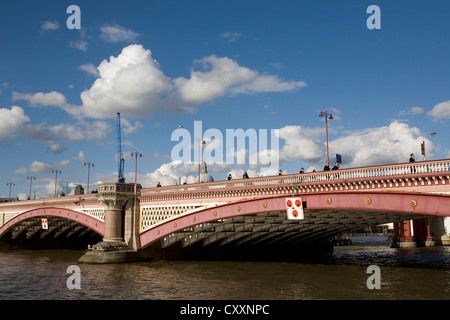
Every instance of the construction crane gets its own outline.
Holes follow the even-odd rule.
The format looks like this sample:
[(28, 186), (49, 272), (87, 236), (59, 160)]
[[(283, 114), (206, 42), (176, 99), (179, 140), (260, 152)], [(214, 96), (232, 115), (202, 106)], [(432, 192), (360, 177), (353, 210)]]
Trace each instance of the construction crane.
[(122, 154), (121, 147), (121, 131), (120, 118), (120, 114), (118, 111), (117, 116), (117, 147), (118, 167), (118, 181), (119, 183), (123, 183), (125, 182), (124, 173), (124, 163), (125, 161)]

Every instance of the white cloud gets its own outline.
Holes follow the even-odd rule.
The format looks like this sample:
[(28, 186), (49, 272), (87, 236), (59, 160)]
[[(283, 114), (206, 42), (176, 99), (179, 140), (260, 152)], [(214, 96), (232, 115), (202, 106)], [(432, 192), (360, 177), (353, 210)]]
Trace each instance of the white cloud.
[(25, 116), (24, 110), (20, 107), (16, 106), (12, 106), (11, 109), (1, 108), (0, 111), (0, 140), (6, 140), (10, 139), (15, 136), (18, 131), (22, 129), (23, 125), (31, 119), (26, 115)]
[(85, 160), (85, 156), (84, 152), (80, 150), (75, 158), (74, 156), (73, 159), (74, 160), (83, 161)]
[(357, 132), (350, 133), (346, 136), (330, 142), (330, 162), (336, 153), (343, 155), (343, 161), (345, 166), (354, 167), (392, 163), (407, 162), (411, 153), (415, 153), (418, 160), (420, 152), (420, 144), (425, 140), (427, 148), (427, 154), (431, 155), (435, 149), (435, 147), (432, 142), (424, 137), (418, 128), (414, 127), (410, 127), (404, 123), (394, 121), (388, 126), (364, 130)]
[(109, 61), (103, 60), (97, 68), (100, 76), (89, 89), (81, 93), (82, 106), (71, 111), (75, 114), (80, 113), (85, 116), (95, 118), (106, 118), (115, 116), (117, 112), (133, 116), (141, 116), (151, 112), (156, 112), (160, 111), (162, 96), (171, 89), (170, 79), (166, 77), (160, 69), (158, 62), (152, 59), (151, 52), (145, 49), (140, 45), (130, 45), (122, 50), (118, 57), (110, 57)]
[(33, 94), (28, 93), (26, 94), (15, 92), (12, 93), (12, 101), (20, 100), (24, 100), (29, 102), (31, 106), (41, 105), (44, 106), (54, 106), (63, 107), (67, 106), (66, 99), (64, 95), (55, 91), (47, 93), (40, 92)]
[(27, 172), (35, 173), (39, 173), (48, 172), (51, 170), (51, 166), (50, 165), (43, 162), (37, 161), (33, 161), (29, 166), (17, 169), (14, 173), (18, 174), (29, 173)]
[[(94, 118), (105, 118), (112, 117), (118, 112), (124, 115), (132, 117), (143, 116), (154, 113), (192, 113), (197, 109), (192, 105), (197, 105), (220, 98), (228, 94), (290, 91), (305, 86), (306, 82), (298, 81), (284, 82), (274, 75), (259, 75), (256, 71), (241, 66), (235, 61), (226, 57), (220, 58), (214, 55), (208, 56), (194, 62), (201, 70), (191, 70), (189, 78), (180, 77), (172, 79), (166, 76), (161, 70), (158, 62), (152, 58), (151, 51), (146, 49), (141, 45), (129, 45), (116, 57), (110, 57), (109, 61), (105, 60), (96, 68), (99, 76), (90, 88), (81, 93), (82, 106), (66, 110), (76, 116), (84, 116)], [(94, 75), (95, 67), (91, 65), (84, 65), (79, 68)]]
[(298, 126), (285, 126), (279, 130), (279, 137), (285, 141), (283, 146), (280, 151), (280, 162), (284, 162), (292, 160), (302, 160), (308, 162), (316, 162), (322, 159), (326, 156), (326, 151), (324, 148), (324, 144), (318, 139), (319, 135), (323, 134), (323, 128), (310, 128)]
[[(410, 153), (416, 153), (416, 159), (420, 160), (420, 145), (422, 141), (426, 142), (428, 156), (432, 155), (436, 148), (430, 140), (426, 139), (419, 129), (400, 122), (395, 121), (386, 126), (350, 132), (341, 138), (330, 141), (330, 160), (333, 164), (335, 153), (341, 154), (343, 158), (342, 168), (346, 168), (395, 163), (408, 162)], [(307, 167), (307, 171), (314, 169), (321, 171), (326, 161), (326, 145), (323, 140), (324, 128), (310, 128), (299, 126), (286, 126), (278, 130), (281, 150), (279, 150), (280, 164), (292, 163), (299, 163), (298, 168), (302, 166)], [(181, 182), (196, 183), (198, 164), (176, 160), (162, 165), (156, 170), (145, 175), (140, 181), (146, 186), (155, 186), (158, 181), (164, 185), (174, 185), (181, 176)], [(208, 172), (217, 180), (225, 179), (228, 173), (232, 174), (233, 179), (240, 179), (246, 170), (250, 177), (277, 175), (279, 167), (256, 164), (248, 165), (249, 158), (245, 164), (237, 164), (215, 163), (208, 166)], [(230, 152), (247, 157), (249, 150), (244, 148), (239, 150), (231, 150)], [(207, 164), (209, 158), (204, 154)], [(299, 165), (304, 162), (309, 165)], [(265, 150), (260, 150), (258, 155)]]
[(430, 111), (426, 114), (431, 116), (436, 120), (447, 118), (449, 118), (450, 120), (450, 100), (448, 101), (442, 102), (434, 106), (431, 111)]
[(140, 120), (134, 122), (136, 123), (132, 124), (128, 119), (122, 117), (121, 120), (121, 128), (124, 135), (128, 135), (134, 133), (136, 133), (138, 130), (139, 129), (144, 127)]
[(32, 140), (39, 141), (43, 141), (49, 144), (50, 147), (55, 144), (54, 140), (78, 141), (89, 140), (100, 140), (107, 136), (111, 129), (110, 125), (108, 123), (101, 121), (88, 122), (84, 121), (73, 123), (62, 123), (54, 125), (48, 125), (45, 123), (28, 125), (23, 128), (23, 132), (26, 137)]
[(70, 162), (69, 160), (62, 160), (52, 165), (39, 161), (34, 161), (28, 166), (20, 168), (15, 170), (14, 173), (18, 174), (22, 174), (30, 172), (31, 173), (47, 173), (52, 171), (52, 169), (56, 169), (60, 170), (64, 167), (68, 165)]
[(220, 58), (214, 55), (210, 55), (195, 62), (201, 65), (203, 70), (199, 71), (192, 70), (189, 79), (181, 77), (174, 80), (181, 101), (185, 103), (190, 103), (199, 104), (222, 97), (227, 93), (236, 94), (242, 93), (275, 92), (289, 91), (306, 86), (306, 82), (300, 81), (283, 82), (277, 76), (271, 75), (261, 75), (256, 71), (241, 66), (235, 61), (227, 57)]
[(48, 131), (52, 133), (54, 137), (58, 137), (58, 139), (66, 140), (71, 141), (81, 141), (85, 139), (86, 137), (85, 133), (77, 126), (76, 126), (72, 124), (62, 123), (60, 124), (59, 124), (47, 127)]
[(100, 76), (98, 69), (92, 64), (83, 64), (78, 67), (78, 69), (83, 71), (92, 76), (96, 77), (96, 78)]
[(159, 181), (163, 186), (172, 185), (177, 184), (180, 179), (182, 184), (185, 181), (192, 183), (196, 182), (197, 175), (198, 169), (198, 164), (188, 163), (182, 163), (181, 160), (176, 160), (162, 165), (157, 169), (151, 173), (147, 173), (141, 180), (143, 185), (152, 187), (157, 185)]
[(59, 23), (56, 21), (45, 21), (41, 23), (41, 32), (49, 31), (53, 31), (59, 29)]
[(87, 51), (87, 47), (88, 43), (86, 41), (82, 40), (77, 40), (79, 41), (70, 41), (69, 43), (69, 47), (77, 49), (81, 51), (85, 52)]
[(213, 55), (201, 59), (195, 62), (202, 64), (203, 69), (209, 69), (209, 71), (192, 71), (189, 79), (181, 77), (174, 80), (175, 86), (177, 87), (181, 100), (190, 103), (203, 103), (207, 101), (215, 99), (224, 95), (230, 87), (249, 82), (257, 77), (257, 72), (241, 66), (231, 59), (227, 58), (219, 58)]
[(47, 150), (51, 152), (56, 155), (56, 154), (60, 154), (64, 152), (67, 148), (57, 143), (55, 143), (51, 141), (49, 141), (48, 145), (49, 145)]
[(248, 93), (271, 92), (283, 92), (290, 91), (307, 86), (307, 83), (303, 81), (296, 81), (284, 82), (280, 80), (277, 76), (271, 75), (260, 75), (262, 76), (255, 77), (255, 79), (249, 83), (241, 85), (231, 89), (231, 93)]
[(220, 37), (228, 42), (233, 42), (240, 38), (242, 35), (242, 33), (232, 32), (226, 32), (222, 34), (221, 33)]
[(139, 36), (139, 34), (135, 32), (130, 29), (127, 29), (121, 26), (116, 24), (117, 25), (105, 25), (100, 28), (101, 32), (101, 36), (105, 42), (115, 43), (124, 41), (128, 42), (135, 41)]
[(410, 108), (410, 109), (405, 111), (405, 110), (400, 111), (397, 115), (399, 116), (410, 115), (416, 115), (424, 113), (424, 109), (420, 107), (415, 106), (415, 107)]

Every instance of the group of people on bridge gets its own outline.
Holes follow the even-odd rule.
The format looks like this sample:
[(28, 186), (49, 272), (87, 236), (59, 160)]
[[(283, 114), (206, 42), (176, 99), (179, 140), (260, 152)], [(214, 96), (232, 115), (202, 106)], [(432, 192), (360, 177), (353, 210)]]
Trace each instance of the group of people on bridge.
[[(323, 171), (338, 170), (339, 168), (339, 163), (340, 162), (336, 161), (334, 166), (330, 169), (329, 163), (328, 160), (325, 164), (324, 168), (323, 166)], [(411, 153), (410, 155), (409, 162), (415, 162), (414, 153)], [(243, 174), (242, 180), (243, 179), (248, 179), (250, 178), (247, 172), (245, 171)], [(230, 172), (227, 176), (227, 180), (232, 180), (232, 175)], [(302, 167), (299, 172), (300, 173), (306, 173), (303, 167)], [(283, 175), (283, 170), (280, 169), (278, 175)], [(161, 185), (159, 181), (157, 184), (157, 187), (161, 187)], [(316, 172), (316, 170), (314, 169), (310, 172)], [(187, 181), (186, 181), (182, 184), (187, 184)]]

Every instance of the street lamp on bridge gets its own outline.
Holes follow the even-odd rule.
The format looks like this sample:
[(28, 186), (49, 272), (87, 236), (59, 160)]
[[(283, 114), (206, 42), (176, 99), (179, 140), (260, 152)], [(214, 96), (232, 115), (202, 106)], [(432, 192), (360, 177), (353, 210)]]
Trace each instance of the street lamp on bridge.
[(137, 199), (137, 159), (139, 155), (140, 159), (142, 157), (142, 153), (138, 153), (136, 150), (136, 152), (132, 153), (134, 152), (131, 153), (131, 157), (135, 157), (135, 175), (134, 192), (134, 203), (133, 205), (134, 215), (136, 215)]
[(199, 138), (198, 140), (199, 142), (199, 148), (198, 165), (198, 183), (200, 183), (200, 171), (201, 173), (200, 169), (201, 163), (202, 162), (200, 158), (201, 158), (201, 153), (202, 149), (201, 145), (205, 145), (206, 143), (205, 141)]
[(53, 173), (57, 174), (55, 176), (55, 190), (54, 195), (56, 198), (57, 184), (57, 177), (59, 172), (61, 175), (61, 171), (57, 169), (52, 169), (52, 173)]
[(32, 180), (36, 180), (36, 177), (31, 176), (26, 178), (28, 179), (26, 180), (30, 180), (30, 184), (29, 197), (27, 198), (31, 199), (31, 192)]
[(140, 157), (140, 158), (142, 157), (142, 153), (138, 153), (136, 150), (136, 152), (132, 153), (134, 152), (131, 153), (131, 157), (135, 157), (135, 189), (136, 191), (137, 177), (137, 158)]
[(326, 140), (327, 158), (327, 163), (329, 166), (329, 158), (328, 133), (328, 127), (327, 122), (328, 120), (332, 120), (334, 119), (332, 115), (327, 113), (327, 110), (324, 111), (326, 112), (320, 112), (319, 117), (323, 118), (323, 117), (325, 118), (326, 130)]
[(9, 185), (9, 201), (11, 198), (11, 186), (14, 186), (15, 184), (11, 182), (7, 182), (9, 183), (6, 183), (6, 185)]
[(89, 184), (90, 168), (91, 164), (93, 168), (94, 167), (94, 163), (88, 162), (89, 163), (84, 163), (84, 166), (88, 166), (88, 173), (87, 188), (87, 192), (86, 192), (88, 195), (89, 191)]

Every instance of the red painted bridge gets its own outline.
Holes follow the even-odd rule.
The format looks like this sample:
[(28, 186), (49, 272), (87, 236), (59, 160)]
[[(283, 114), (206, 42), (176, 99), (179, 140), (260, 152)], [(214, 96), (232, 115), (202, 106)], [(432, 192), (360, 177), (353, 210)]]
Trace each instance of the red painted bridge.
[[(146, 250), (164, 252), (167, 257), (176, 252), (199, 252), (203, 254), (226, 253), (237, 251), (259, 254), (287, 251), (292, 254), (307, 247), (313, 248), (314, 244), (328, 242), (332, 238), (344, 233), (386, 223), (394, 223), (394, 240), (398, 243), (429, 243), (446, 244), (447, 235), (444, 226), (444, 218), (450, 215), (450, 159), (345, 169), (308, 173), (151, 188), (142, 188), (133, 184), (106, 183), (99, 186), (98, 193), (82, 195), (0, 203), (0, 241), (5, 248), (30, 243), (64, 244), (101, 242), (104, 250), (108, 243), (119, 242), (130, 250), (141, 251)], [(286, 217), (285, 197), (301, 197), (304, 204), (304, 220), (291, 220)], [(43, 229), (42, 219), (48, 219), (48, 229)]]

